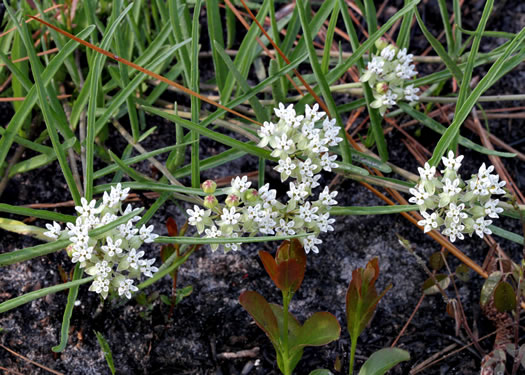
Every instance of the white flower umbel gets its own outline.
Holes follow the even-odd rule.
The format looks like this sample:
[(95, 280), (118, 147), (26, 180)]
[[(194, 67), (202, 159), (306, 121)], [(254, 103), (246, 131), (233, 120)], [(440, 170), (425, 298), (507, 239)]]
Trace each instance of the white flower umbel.
[(396, 47), (387, 43), (384, 39), (379, 39), (376, 43), (378, 56), (371, 55), (371, 59), (368, 63), (367, 68), (360, 77), (361, 82), (367, 82), (371, 89), (375, 100), (371, 103), (371, 107), (379, 109), (380, 114), (383, 116), (387, 110), (401, 101), (407, 101), (412, 104), (419, 100), (418, 94), (420, 90), (410, 83), (412, 78), (418, 74), (413, 63), (413, 54), (407, 54), (406, 48), (400, 50)]
[(504, 186), (506, 181), (500, 181), (498, 174), (492, 174), (494, 167), (483, 164), (476, 175), (472, 175), (471, 180), (463, 181), (458, 172), (463, 159), (462, 155), (455, 156), (451, 150), (442, 160), (445, 169), (441, 170), (442, 177), (435, 176), (436, 168), (426, 163), (424, 168), (418, 168), (420, 176), (420, 182), (416, 187), (409, 190), (412, 195), (409, 202), (419, 205), (420, 213), (425, 218), (417, 223), (423, 228), (425, 233), (434, 230), (439, 230), (443, 226), (442, 233), (450, 238), (451, 242), (464, 239), (464, 234), (471, 236), (475, 234), (482, 238), (486, 234), (492, 233), (488, 227), (493, 221), (485, 218), (497, 219), (504, 208), (498, 207), (499, 199), (492, 199), (492, 195), (505, 195)]
[[(204, 232), (205, 238), (239, 238), (245, 235), (307, 235), (300, 238), (306, 251), (318, 252), (318, 246), (322, 241), (317, 238), (320, 233), (332, 231), (335, 220), (330, 217), (329, 211), (331, 206), (336, 204), (337, 191), (330, 192), (329, 187), (323, 187), (316, 201), (314, 189), (320, 186), (321, 171), (331, 171), (338, 167), (336, 154), (331, 154), (329, 148), (338, 146), (343, 140), (340, 136), (340, 128), (334, 119), (327, 119), (325, 112), (320, 112), (317, 104), (305, 107), (305, 115), (298, 115), (292, 105), (285, 106), (281, 103), (274, 111), (278, 121), (276, 123), (266, 122), (257, 130), (260, 138), (259, 147), (269, 146), (272, 150), (272, 155), (278, 158), (277, 164), (274, 168), (289, 188), (285, 195), (286, 203), (278, 201), (277, 190), (271, 188), (268, 183), (258, 189), (251, 188), (251, 183), (246, 176), (232, 178), (231, 187), (225, 190), (229, 194), (221, 206), (213, 196), (208, 196), (204, 200), (207, 211), (197, 206), (187, 210), (189, 216), (188, 223), (196, 227), (199, 233)], [(224, 244), (225, 251), (240, 249), (240, 243)], [(213, 194), (215, 190), (207, 187), (215, 185), (209, 181), (203, 184), (207, 194)], [(210, 247), (215, 250), (220, 246), (216, 244)]]
[(145, 251), (137, 251), (142, 244), (153, 242), (158, 235), (153, 233), (154, 227), (144, 225), (139, 229), (133, 224), (140, 220), (140, 216), (134, 216), (124, 224), (107, 232), (101, 237), (90, 237), (89, 232), (94, 229), (110, 223), (125, 215), (132, 213), (133, 209), (129, 204), (124, 211), (121, 205), (128, 195), (129, 188), (123, 189), (119, 183), (103, 194), (102, 202), (97, 206), (95, 200), (88, 202), (85, 198), (81, 198), (81, 206), (74, 207), (79, 215), (74, 224), (69, 222), (63, 231), (58, 223), (46, 224), (48, 231), (43, 234), (53, 239), (69, 239), (72, 243), (67, 249), (73, 263), (79, 263), (87, 274), (95, 277), (89, 290), (101, 295), (105, 299), (111, 292), (131, 299), (131, 294), (139, 289), (133, 285), (135, 279), (139, 279), (142, 274), (150, 278), (158, 269), (154, 265), (155, 259), (142, 259)]

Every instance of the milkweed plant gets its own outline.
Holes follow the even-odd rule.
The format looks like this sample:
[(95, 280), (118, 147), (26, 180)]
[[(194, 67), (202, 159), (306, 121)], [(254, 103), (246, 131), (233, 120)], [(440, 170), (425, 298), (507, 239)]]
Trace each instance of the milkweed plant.
[[(0, 226), (18, 233), (30, 234), (49, 243), (0, 254), (1, 267), (65, 249), (74, 271), (64, 283), (14, 297), (0, 303), (1, 313), (49, 294), (69, 289), (58, 350), (67, 346), (71, 315), (80, 285), (89, 283), (89, 290), (103, 300), (135, 298), (142, 305), (152, 302), (139, 291), (170, 275), (173, 279), (172, 296), (166, 297), (171, 310), (189, 293), (177, 293), (177, 271), (205, 243), (212, 249), (208, 256), (220, 257), (216, 250), (240, 251), (244, 243), (284, 240), (275, 253), (258, 252), (266, 272), (282, 294), (282, 305), (270, 304), (257, 291), (241, 291), (240, 303), (270, 339), (275, 349), (278, 367), (285, 375), (291, 374), (301, 360), (304, 347), (325, 345), (340, 338), (341, 326), (330, 312), (315, 313), (303, 323), (289, 313), (290, 301), (305, 277), (307, 258), (323, 251), (323, 236), (336, 230), (336, 215), (406, 214), (415, 224), (479, 274), (505, 290), (493, 294), (512, 296), (503, 311), (512, 311), (522, 295), (510, 293), (502, 274), (490, 275), (453, 245), (467, 236), (484, 239), (492, 233), (521, 244), (524, 238), (493, 225), (502, 213), (518, 219), (525, 208), (513, 198), (513, 186), (506, 186), (505, 173), (483, 162), (475, 175), (462, 176), (459, 171), (465, 157), (458, 153), (461, 147), (495, 157), (515, 157), (515, 152), (502, 152), (459, 136), (460, 128), (488, 88), (523, 61), (519, 49), (525, 40), (525, 32), (501, 35), (509, 41), (492, 51), (477, 52), (494, 1), (487, 1), (477, 30), (462, 40), (461, 7), (454, 1), (455, 27), (445, 22), (447, 49), (428, 31), (419, 14), (417, 0), (409, 1), (382, 25), (378, 25), (372, 1), (357, 2), (368, 25), (368, 35), (363, 43), (343, 0), (324, 2), (311, 19), (303, 0), (295, 1), (291, 17), (276, 18), (273, 1), (263, 1), (256, 17), (243, 0), (242, 4), (254, 19), (269, 16), (274, 42), (259, 23), (254, 23), (231, 60), (226, 50), (238, 47), (233, 34), (237, 12), (228, 13), (224, 41), (219, 1), (205, 2), (214, 78), (202, 90), (216, 90), (221, 100), (200, 91), (199, 65), (202, 39), (199, 17), (202, 1), (192, 2), (193, 20), (187, 2), (103, 2), (97, 12), (107, 17), (107, 27), (84, 24), (92, 17), (76, 18), (65, 3), (40, 13), (56, 11), (56, 17), (31, 16), (32, 23), (19, 22), (21, 14), (37, 14), (25, 1), (15, 12), (8, 4), (0, 6), (0, 27), (4, 8), (9, 19), (1, 34), (0, 92), (15, 100), (15, 114), (5, 129), (0, 127), (0, 197), (10, 178), (58, 160), (75, 204), (73, 215), (0, 203), (0, 212), (46, 219), (45, 229), (1, 217)], [(391, 162), (383, 122), (402, 113), (441, 135), (431, 158), (414, 175)], [(380, 293), (374, 285), (379, 276), (379, 259), (373, 259), (363, 268), (354, 269), (346, 298), (347, 329), (351, 340), (349, 367), (352, 374), (357, 343), (387, 289)], [(239, 172), (228, 176), (226, 188), (211, 180), (201, 181), (201, 170), (221, 165), (248, 154), (259, 157), (258, 184)], [(327, 177), (337, 173), (337, 178), (359, 181), (390, 206), (344, 207), (345, 191), (332, 189)], [(147, 113), (174, 122), (176, 144), (149, 151), (141, 143), (156, 131), (148, 128)], [(410, 357), (407, 351), (390, 347), (373, 354), (359, 372), (379, 374)], [(168, 224), (168, 236), (160, 236), (148, 221), (169, 200), (190, 202), (180, 212), (181, 230), (173, 218)], [(338, 17), (342, 17), (353, 52), (349, 58), (331, 55)], [(414, 19), (437, 56), (417, 56), (409, 47)], [(129, 144), (120, 158), (105, 148), (110, 119)], [(453, 120), (447, 129), (428, 113), (435, 102), (456, 102)], [(131, 189), (159, 193), (147, 212), (128, 203)], [(258, 56), (257, 32), (264, 32), (278, 58), (270, 62), (268, 72), (264, 67), (266, 56)], [(204, 160), (199, 138), (206, 137), (231, 149)], [(169, 86), (192, 96), (191, 107), (165, 101), (162, 95)], [(28, 137), (37, 130), (29, 119), (37, 102), (47, 129), (34, 140)], [(436, 62), (445, 69), (419, 78), (416, 63)], [(148, 159), (163, 176), (142, 174), (132, 166)], [(515, 264), (512, 273), (517, 291), (523, 290), (525, 266)], [(401, 194), (392, 194), (399, 204), (395, 204), (371, 184), (410, 194), (407, 204)], [(470, 87), (474, 66), (491, 64), (475, 87)], [(313, 42), (325, 20), (328, 25), (323, 35), (326, 46), (320, 55)], [(452, 76), (459, 87), (459, 94), (444, 98), (445, 83)], [(366, 118), (353, 135), (342, 119), (353, 110), (348, 119)], [(48, 40), (34, 41), (44, 28), (51, 30), (57, 49), (47, 46)], [(332, 96), (348, 88), (361, 97), (351, 102)], [(70, 54), (77, 48), (97, 51), (80, 57), (83, 64), (75, 64)], [(216, 130), (217, 124), (250, 139), (249, 143)], [(94, 186), (94, 181), (115, 172), (111, 185)], [(309, 58), (312, 74), (302, 77), (298, 70)], [(163, 244), (159, 260), (146, 254), (158, 244)], [(247, 82), (254, 65), (259, 82), (253, 88)], [(354, 82), (334, 86), (350, 70)], [(397, 40), (381, 37), (396, 24)], [(482, 306), (491, 306), (492, 293), (484, 291)], [(21, 161), (24, 147), (39, 155)], [(131, 134), (119, 122), (123, 115), (129, 118)], [(450, 18), (443, 1), (439, 3), (443, 21)], [(95, 157), (109, 165), (95, 171)], [(147, 76), (155, 79), (153, 90), (143, 83)], [(159, 154), (170, 152), (164, 164), (155, 159)], [(189, 165), (183, 166), (188, 147), (192, 148)], [(368, 124), (367, 140), (356, 141)], [(268, 164), (272, 169), (270, 182), (264, 183)], [(105, 71), (105, 58), (118, 64)], [(243, 119), (240, 123), (225, 121), (228, 115)], [(180, 181), (191, 175), (191, 188)], [(143, 6), (155, 8), (155, 12), (140, 12)], [(143, 28), (151, 32), (145, 37), (136, 31)], [(220, 109), (213, 113), (200, 102)], [(303, 36), (293, 43), (300, 27)], [(82, 174), (76, 168), (77, 158), (82, 165)], [(67, 93), (66, 98), (55, 95), (60, 90)], [(39, 43), (47, 48), (38, 55)], [(86, 40), (102, 40), (97, 46)], [(22, 148), (13, 152), (15, 141)], [(3, 55), (13, 45), (10, 57)], [(30, 70), (33, 81), (25, 77)]]

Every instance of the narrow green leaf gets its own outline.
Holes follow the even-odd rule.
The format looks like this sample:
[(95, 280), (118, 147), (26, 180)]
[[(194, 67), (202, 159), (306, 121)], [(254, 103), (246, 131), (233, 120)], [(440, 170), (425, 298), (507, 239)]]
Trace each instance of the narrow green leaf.
[(104, 356), (112, 374), (113, 375), (115, 375), (116, 371), (114, 363), (111, 349), (108, 342), (107, 341), (101, 333), (97, 331), (94, 331), (97, 338), (97, 340), (103, 352)]
[(521, 245), (525, 245), (524, 238), (524, 237), (515, 233), (506, 230), (501, 228), (494, 225), (490, 225), (489, 228), (492, 232), (494, 234), (498, 236)]
[(338, 216), (343, 215), (373, 215), (392, 214), (404, 212), (418, 211), (419, 209), (417, 205), (396, 205), (392, 206), (373, 206), (365, 207), (351, 206), (347, 207), (339, 206), (335, 206), (331, 208), (330, 213), (332, 215)]
[(3, 203), (0, 203), (0, 212), (5, 212), (13, 214), (25, 216), (34, 217), (47, 220), (53, 220), (59, 222), (73, 222), (77, 219), (75, 216), (62, 214), (50, 211), (44, 210), (40, 210), (19, 206), (15, 206)]
[(440, 162), (441, 158), (444, 154), (457, 134), (459, 134), (460, 127), (469, 114), (479, 98), (485, 90), (489, 88), (494, 82), (493, 80), (498, 74), (503, 67), (505, 62), (512, 53), (514, 53), (525, 39), (525, 28), (523, 28), (517, 36), (511, 41), (503, 54), (498, 57), (485, 76), (481, 80), (472, 92), (467, 98), (464, 103), (455, 114), (454, 120), (440, 139), (434, 150), (433, 156), (429, 161), (430, 165), (435, 166)]
[[(64, 312), (62, 324), (61, 328), (60, 341), (59, 345), (53, 347), (52, 350), (55, 352), (62, 352), (65, 348), (67, 344), (70, 325), (70, 321), (72, 314), (75, 302), (77, 298), (78, 294), (79, 284), (71, 287), (68, 294), (67, 303)], [(83, 274), (83, 270), (80, 268), (80, 264), (78, 262), (75, 267), (72, 282), (80, 280)]]
[(93, 280), (95, 278), (92, 276), (86, 278), (57, 285), (41, 289), (28, 293), (18, 297), (13, 298), (2, 303), (0, 303), (0, 313), (2, 313), (42, 297), (62, 291), (77, 286), (87, 283)]
[(459, 83), (463, 81), (463, 74), (456, 64), (451, 58), (448, 54), (443, 46), (438, 39), (434, 37), (426, 27), (417, 10), (416, 9), (415, 14), (418, 24), (424, 35), (431, 45), (432, 47), (441, 58), (447, 67)]
[(240, 243), (256, 243), (274, 241), (279, 241), (288, 240), (294, 238), (301, 238), (306, 237), (312, 233), (305, 233), (303, 234), (292, 235), (286, 236), (272, 236), (250, 237), (221, 238), (202, 238), (196, 237), (174, 236), (175, 237), (160, 236), (154, 240), (155, 243), (182, 244), (217, 244)]
[[(399, 107), (406, 113), (424, 125), (431, 129), (440, 134), (444, 134), (447, 128), (442, 125), (438, 122), (423, 113), (419, 112), (409, 105), (405, 103), (400, 102)], [(515, 157), (517, 154), (511, 153), (503, 152), (492, 150), (477, 144), (473, 142), (467, 138), (459, 136), (458, 143), (463, 146), (467, 148), (471, 149), (477, 152), (488, 155), (495, 155), (501, 157)]]

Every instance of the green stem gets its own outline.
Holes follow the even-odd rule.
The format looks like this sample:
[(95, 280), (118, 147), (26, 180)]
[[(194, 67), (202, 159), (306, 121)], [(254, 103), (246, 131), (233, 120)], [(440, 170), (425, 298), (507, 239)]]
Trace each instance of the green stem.
[(289, 375), (291, 374), (289, 358), (288, 335), (288, 310), (291, 297), (288, 292), (283, 291), (283, 331), (282, 335), (283, 343), (283, 352), (282, 352), (284, 371), (284, 375)]
[(351, 349), (349, 367), (349, 375), (352, 375), (353, 373), (354, 364), (356, 347), (357, 345), (357, 339), (353, 340), (351, 340)]

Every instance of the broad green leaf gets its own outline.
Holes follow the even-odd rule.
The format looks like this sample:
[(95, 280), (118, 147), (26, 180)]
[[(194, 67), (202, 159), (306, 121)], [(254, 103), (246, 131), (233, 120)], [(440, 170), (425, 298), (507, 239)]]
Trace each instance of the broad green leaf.
[(516, 307), (516, 293), (512, 286), (506, 281), (501, 281), (494, 291), (494, 305), (499, 312), (506, 312), (514, 310)]
[(290, 352), (294, 352), (301, 349), (306, 346), (322, 346), (336, 340), (340, 337), (341, 328), (335, 316), (327, 312), (317, 312), (312, 315), (304, 324), (301, 328), (298, 336), (290, 344)]
[(359, 371), (359, 375), (383, 375), (388, 371), (401, 362), (410, 360), (410, 356), (409, 352), (401, 349), (395, 348), (384, 348), (377, 351), (372, 354), (363, 365)]
[(259, 293), (252, 291), (244, 291), (239, 298), (240, 303), (243, 307), (250, 314), (257, 324), (265, 333), (276, 346), (279, 339), (279, 329), (276, 317), (267, 301)]

